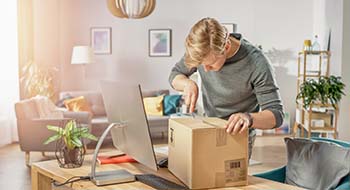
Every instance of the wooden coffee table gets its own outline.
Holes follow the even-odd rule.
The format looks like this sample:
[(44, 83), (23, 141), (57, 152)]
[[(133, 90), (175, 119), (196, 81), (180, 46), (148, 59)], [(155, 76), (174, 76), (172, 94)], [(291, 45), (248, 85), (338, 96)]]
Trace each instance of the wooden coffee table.
[[(65, 169), (58, 166), (57, 160), (53, 160), (33, 163), (31, 169), (31, 174), (32, 190), (52, 190), (52, 179), (60, 183), (64, 182), (68, 179), (74, 176), (87, 176), (90, 170), (92, 155), (87, 155), (84, 162), (83, 166), (79, 168), (71, 169)], [(123, 163), (121, 164), (113, 164), (101, 165), (97, 167), (97, 171), (104, 171), (120, 169), (125, 169), (134, 174), (152, 173), (172, 181), (179, 184), (183, 184), (179, 180), (170, 173), (167, 169), (161, 168), (157, 172), (153, 171), (142, 165), (137, 163)], [(276, 189), (293, 190), (302, 189), (296, 187), (257, 177), (252, 176), (248, 176), (248, 186), (233, 187), (225, 188), (220, 189), (233, 189), (231, 190), (240, 189), (252, 190), (265, 189)], [(92, 182), (88, 181), (80, 181), (68, 185), (74, 189), (81, 189), (88, 190), (88, 189), (99, 190), (122, 189), (120, 190), (131, 189), (155, 189), (140, 182), (136, 182), (96, 187)]]

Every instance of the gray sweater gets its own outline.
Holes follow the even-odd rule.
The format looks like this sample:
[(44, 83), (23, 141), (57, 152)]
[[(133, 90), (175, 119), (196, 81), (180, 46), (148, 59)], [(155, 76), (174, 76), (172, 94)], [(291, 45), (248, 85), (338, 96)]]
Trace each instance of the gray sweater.
[(202, 84), (201, 88), (203, 96), (203, 104), (206, 115), (212, 117), (219, 117), (227, 120), (231, 114), (239, 112), (258, 112), (261, 110), (269, 110), (274, 114), (276, 121), (276, 127), (279, 127), (283, 121), (283, 107), (279, 92), (279, 89), (274, 78), (273, 68), (271, 66), (268, 60), (261, 51), (246, 40), (241, 38), (240, 34), (230, 34), (241, 41), (241, 46), (237, 53), (232, 57), (227, 60), (220, 71), (211, 71), (205, 72), (203, 66), (201, 65), (196, 69), (188, 69), (184, 62), (184, 58), (177, 62), (170, 73), (169, 79), (170, 85), (177, 74), (181, 74), (189, 76), (198, 70), (199, 73), (202, 80)]

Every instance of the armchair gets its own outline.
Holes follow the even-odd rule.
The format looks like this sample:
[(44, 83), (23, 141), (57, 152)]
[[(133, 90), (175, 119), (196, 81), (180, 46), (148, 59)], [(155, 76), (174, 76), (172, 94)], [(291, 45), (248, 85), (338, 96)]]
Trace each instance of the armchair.
[(57, 111), (57, 113), (54, 113), (52, 117), (46, 117), (44, 118), (40, 117), (42, 111), (42, 107), (38, 105), (36, 101), (39, 101), (35, 98), (30, 98), (32, 99), (23, 100), (15, 104), (15, 109), (16, 115), (19, 140), (20, 149), (25, 152), (25, 162), (28, 167), (30, 160), (30, 152), (36, 151), (44, 153), (45, 152), (55, 152), (55, 144), (53, 143), (46, 145), (42, 144), (47, 138), (54, 133), (46, 128), (47, 125), (55, 125), (59, 126), (70, 119), (75, 119), (79, 122), (86, 125), (90, 128), (91, 115), (87, 112), (69, 112)]

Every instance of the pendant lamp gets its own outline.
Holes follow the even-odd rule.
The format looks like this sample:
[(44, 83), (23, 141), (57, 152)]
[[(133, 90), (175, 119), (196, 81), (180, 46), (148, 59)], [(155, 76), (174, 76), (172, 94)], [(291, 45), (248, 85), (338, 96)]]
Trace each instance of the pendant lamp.
[(156, 3), (155, 0), (107, 0), (107, 5), (110, 12), (115, 16), (121, 18), (138, 19), (143, 18), (149, 15), (153, 12)]

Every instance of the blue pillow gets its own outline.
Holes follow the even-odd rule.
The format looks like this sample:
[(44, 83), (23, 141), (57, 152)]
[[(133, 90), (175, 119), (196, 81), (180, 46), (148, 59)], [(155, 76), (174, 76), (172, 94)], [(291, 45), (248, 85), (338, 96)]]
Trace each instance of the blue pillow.
[(166, 95), (164, 96), (163, 105), (164, 111), (164, 115), (169, 115), (175, 113), (176, 113), (176, 108), (180, 106), (179, 105), (181, 99), (181, 95)]

